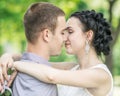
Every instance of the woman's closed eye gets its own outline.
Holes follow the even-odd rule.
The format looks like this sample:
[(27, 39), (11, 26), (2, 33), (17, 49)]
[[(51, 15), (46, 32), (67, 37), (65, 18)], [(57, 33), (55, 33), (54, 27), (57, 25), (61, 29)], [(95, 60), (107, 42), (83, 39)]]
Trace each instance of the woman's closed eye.
[(68, 28), (68, 33), (71, 34), (73, 33), (73, 30), (69, 29)]

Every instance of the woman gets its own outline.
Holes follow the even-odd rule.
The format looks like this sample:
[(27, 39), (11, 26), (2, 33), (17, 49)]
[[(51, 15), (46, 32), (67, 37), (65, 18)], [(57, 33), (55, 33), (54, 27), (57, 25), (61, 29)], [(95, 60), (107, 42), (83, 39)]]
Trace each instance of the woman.
[[(19, 71), (26, 73), (35, 77), (38, 79), (48, 83), (58, 84), (62, 84), (60, 86), (59, 92), (59, 96), (111, 96), (112, 94), (113, 81), (112, 76), (110, 72), (106, 66), (102, 61), (100, 57), (102, 54), (107, 55), (109, 54), (110, 50), (109, 45), (111, 40), (112, 40), (110, 27), (108, 23), (101, 13), (96, 13), (94, 10), (90, 11), (86, 10), (88, 11), (77, 12), (73, 13), (68, 20), (67, 23), (68, 36), (65, 45), (67, 53), (72, 54), (74, 54), (77, 58), (79, 65), (76, 66), (69, 71), (70, 70), (62, 70), (53, 68), (40, 64), (36, 64), (21, 62), (15, 62), (13, 66), (13, 67)], [(26, 64), (21, 64), (21, 63), (25, 63)]]

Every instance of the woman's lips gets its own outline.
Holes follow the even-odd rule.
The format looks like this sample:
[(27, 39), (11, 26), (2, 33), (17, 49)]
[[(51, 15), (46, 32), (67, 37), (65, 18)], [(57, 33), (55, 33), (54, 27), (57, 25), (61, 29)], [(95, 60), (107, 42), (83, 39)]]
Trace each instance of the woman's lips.
[(65, 43), (65, 47), (67, 48), (70, 47), (70, 43)]

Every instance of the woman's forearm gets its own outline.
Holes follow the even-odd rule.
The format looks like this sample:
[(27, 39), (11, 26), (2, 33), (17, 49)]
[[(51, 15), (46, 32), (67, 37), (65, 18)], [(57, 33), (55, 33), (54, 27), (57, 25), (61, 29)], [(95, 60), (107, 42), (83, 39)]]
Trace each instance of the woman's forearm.
[(33, 76), (39, 80), (43, 81), (47, 83), (55, 83), (52, 79), (52, 77), (55, 73), (56, 75), (57, 69), (54, 69), (48, 66), (47, 66), (40, 64), (35, 64), (34, 62), (34, 64), (30, 62), (20, 62), (18, 61), (14, 63), (13, 67), (17, 70), (19, 71), (30, 75)]
[[(34, 77), (41, 81), (48, 83), (56, 84), (60, 84), (73, 86), (84, 87), (88, 88), (90, 87), (94, 88), (100, 84), (101, 84), (100, 82), (104, 80), (101, 80), (101, 78), (104, 79), (103, 76), (104, 75), (99, 75), (99, 76), (98, 78), (98, 73), (104, 72), (104, 70), (90, 70), (92, 69), (84, 70), (78, 70), (74, 71), (62, 70), (57, 69), (41, 64), (37, 64), (29, 62), (24, 62), (18, 61), (14, 63), (13, 67), (19, 71), (25, 73)], [(106, 74), (105, 76), (107, 77)]]
[(69, 70), (78, 64), (74, 62), (50, 62), (52, 66), (53, 67), (58, 69)]

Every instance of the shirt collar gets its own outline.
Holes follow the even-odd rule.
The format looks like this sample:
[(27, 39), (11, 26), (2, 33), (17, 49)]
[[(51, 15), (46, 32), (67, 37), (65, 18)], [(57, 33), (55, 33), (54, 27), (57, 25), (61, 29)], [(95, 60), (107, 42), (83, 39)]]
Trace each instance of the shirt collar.
[(24, 52), (26, 53), (23, 53), (21, 60), (26, 60), (33, 61), (33, 62), (42, 64), (49, 65), (50, 67), (50, 63), (48, 62), (49, 61), (44, 58), (33, 53), (28, 52)]

